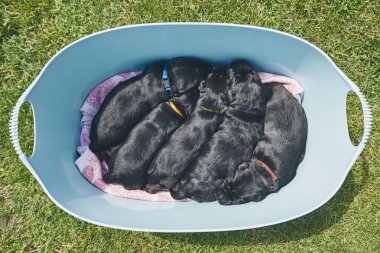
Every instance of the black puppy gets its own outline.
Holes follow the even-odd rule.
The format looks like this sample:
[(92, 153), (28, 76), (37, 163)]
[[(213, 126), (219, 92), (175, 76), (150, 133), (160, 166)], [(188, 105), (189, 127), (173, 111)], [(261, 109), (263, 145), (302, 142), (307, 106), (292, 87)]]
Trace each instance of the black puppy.
[(178, 128), (185, 120), (187, 116), (191, 113), (199, 97), (199, 89), (196, 88), (178, 97), (173, 98), (169, 102), (160, 104), (147, 115), (131, 130), (128, 136), (119, 147), (113, 148), (108, 151), (102, 153), (103, 158), (108, 165), (108, 172), (104, 177), (104, 181), (108, 183), (116, 183), (121, 184), (128, 189), (142, 189), (145, 185), (149, 165), (156, 154), (165, 143), (174, 130)]
[(177, 182), (183, 171), (193, 160), (202, 145), (208, 141), (224, 119), (223, 114), (227, 104), (226, 97), (226, 93), (228, 88), (227, 75), (224, 68), (218, 68), (210, 73), (206, 80), (201, 83), (200, 89), (200, 97), (194, 111), (183, 125), (178, 128), (172, 135), (168, 141), (154, 159), (149, 169), (146, 190), (151, 193), (155, 193), (162, 189), (172, 187)]
[(214, 194), (216, 189), (235, 169), (239, 164), (250, 158), (258, 140), (264, 135), (264, 119), (267, 101), (270, 97), (272, 93), (271, 89), (262, 84), (257, 72), (245, 61), (234, 61), (230, 66), (228, 70), (231, 89), (228, 92), (229, 108), (226, 112), (225, 119), (217, 131), (206, 145), (202, 149), (199, 156), (185, 171), (180, 180), (170, 191), (173, 198), (177, 199), (190, 198), (199, 202), (208, 202), (217, 200)]
[(252, 158), (249, 162), (245, 162), (238, 166), (237, 170), (219, 186), (215, 194), (220, 204), (226, 205), (239, 204), (245, 203), (251, 201), (260, 201), (273, 192), (284, 186), (292, 180), (296, 174), (297, 167), (302, 160), (304, 156), (307, 137), (307, 119), (304, 111), (302, 107), (290, 93), (283, 88), (280, 84), (273, 83), (269, 84), (273, 91), (273, 96), (268, 102), (267, 107), (267, 111), (265, 119), (264, 138), (258, 142)]
[[(114, 88), (106, 97), (99, 110), (93, 119), (90, 134), (90, 148), (94, 153), (98, 154), (102, 151), (118, 145), (125, 139), (129, 132), (135, 125), (138, 122), (157, 105), (169, 99), (173, 96), (175, 97), (185, 92), (198, 86), (202, 80), (204, 80), (212, 67), (208, 63), (192, 58), (176, 58), (168, 63), (167, 68), (168, 81), (170, 86), (163, 80), (164, 66), (163, 62), (154, 63), (146, 68), (142, 74), (125, 81)], [(168, 88), (171, 92), (165, 92)]]

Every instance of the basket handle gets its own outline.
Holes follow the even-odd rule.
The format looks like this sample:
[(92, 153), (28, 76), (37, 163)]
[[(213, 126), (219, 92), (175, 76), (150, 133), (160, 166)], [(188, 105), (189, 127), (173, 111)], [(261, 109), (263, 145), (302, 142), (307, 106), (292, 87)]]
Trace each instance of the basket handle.
[[(33, 109), (33, 105), (31, 101), (28, 96), (29, 92), (30, 92), (31, 88), (28, 88), (18, 100), (12, 112), (9, 124), (9, 130), (12, 144), (18, 156), (21, 161), (27, 168), (31, 173), (43, 187), (43, 184), (38, 175), (30, 163), (34, 155), (34, 149), (31, 158), (24, 154), (21, 148), (19, 140), (18, 130), (19, 118), (18, 119), (20, 109), (23, 103), (27, 101), (29, 102)], [(34, 148), (35, 150), (36, 139), (36, 135), (35, 136), (34, 144)], [(36, 134), (36, 127), (36, 126), (34, 126), (34, 130)], [(34, 110), (33, 113), (34, 115)]]
[(363, 112), (364, 120), (364, 130), (362, 138), (358, 146), (357, 147), (360, 153), (363, 149), (364, 149), (365, 145), (368, 140), (371, 131), (372, 123), (372, 115), (369, 104), (368, 103), (365, 97), (358, 87), (351, 81), (352, 87), (352, 91), (354, 91), (359, 98), (361, 103)]
[(25, 101), (25, 96), (21, 96), (18, 100), (12, 112), (11, 118), (9, 124), (9, 130), (12, 144), (17, 154), (22, 161), (24, 159), (28, 157), (23, 153), (23, 152), (20, 145), (19, 140), (18, 126), (19, 120), (18, 118), (20, 109), (22, 105)]

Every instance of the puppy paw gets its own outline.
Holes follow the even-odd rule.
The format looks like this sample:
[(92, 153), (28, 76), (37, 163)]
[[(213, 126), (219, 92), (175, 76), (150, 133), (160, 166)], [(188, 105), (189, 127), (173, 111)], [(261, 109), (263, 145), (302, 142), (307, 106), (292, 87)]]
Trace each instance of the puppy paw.
[(155, 184), (151, 183), (153, 184), (147, 184), (145, 187), (145, 191), (146, 191), (151, 194), (154, 194), (160, 191), (161, 190), (162, 190), (161, 186), (159, 184)]
[(186, 197), (185, 193), (181, 191), (177, 191), (173, 189), (170, 189), (170, 193), (173, 199), (180, 200), (185, 199)]
[(184, 192), (180, 183), (177, 183), (177, 184), (173, 186), (173, 187), (169, 189), (170, 191), (171, 196), (175, 199), (178, 200), (184, 199), (188, 197), (185, 191)]

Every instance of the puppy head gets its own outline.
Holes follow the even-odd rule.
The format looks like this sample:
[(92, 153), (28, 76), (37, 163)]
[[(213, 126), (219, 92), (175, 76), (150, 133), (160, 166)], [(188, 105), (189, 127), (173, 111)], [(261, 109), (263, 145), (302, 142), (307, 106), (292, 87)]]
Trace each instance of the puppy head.
[(250, 163), (245, 162), (239, 166), (235, 173), (228, 177), (217, 189), (215, 193), (219, 203), (223, 205), (243, 204), (252, 201), (258, 202), (265, 198), (269, 194), (277, 190), (278, 188), (278, 183), (271, 177), (269, 173), (256, 162)]
[(199, 60), (194, 58), (183, 57), (179, 57), (172, 60), (168, 63), (168, 76), (170, 83), (172, 86), (173, 90), (180, 94), (199, 86), (200, 82), (205, 79), (212, 68), (210, 64), (204, 61)]
[(227, 98), (228, 82), (228, 76), (225, 68), (222, 67), (215, 69), (209, 73), (208, 77), (203, 81), (202, 80), (200, 87), (200, 91), (202, 95), (202, 106), (205, 106), (214, 109), (218, 111), (223, 111), (227, 103)]
[(262, 84), (257, 72), (251, 67), (247, 61), (242, 60), (238, 60), (231, 63), (228, 67), (227, 72), (229, 76), (229, 82), (230, 88), (228, 91), (228, 98), (230, 106), (235, 109), (245, 111), (258, 111), (265, 112), (267, 100), (271, 97), (272, 93), (271, 89), (265, 85)]
[(175, 97), (172, 99), (171, 100), (180, 110), (184, 115), (188, 116), (192, 111), (199, 98), (199, 90), (197, 89), (193, 89), (189, 91), (188, 91), (177, 97)]

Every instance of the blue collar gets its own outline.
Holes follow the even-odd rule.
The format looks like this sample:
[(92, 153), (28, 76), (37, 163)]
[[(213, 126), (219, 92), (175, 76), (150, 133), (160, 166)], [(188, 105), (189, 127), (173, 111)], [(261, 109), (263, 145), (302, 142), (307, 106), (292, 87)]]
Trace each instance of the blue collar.
[(168, 79), (167, 64), (164, 64), (163, 71), (162, 75), (164, 92), (166, 92), (170, 94), (171, 95), (173, 95), (173, 93), (170, 83)]
[(248, 114), (252, 116), (257, 117), (265, 116), (265, 112), (257, 110), (247, 111), (242, 110), (238, 109), (235, 110)]

